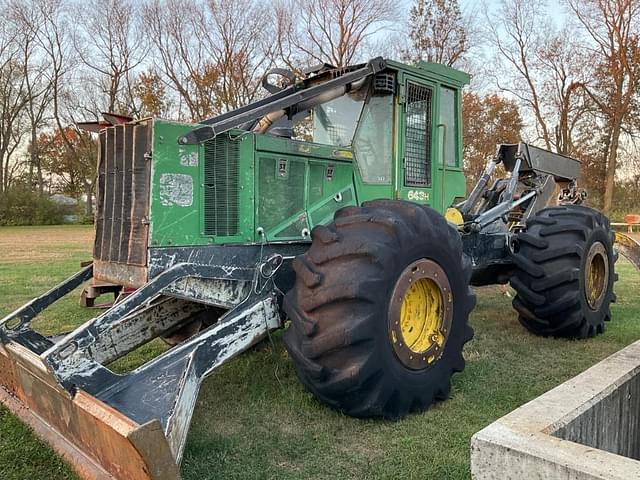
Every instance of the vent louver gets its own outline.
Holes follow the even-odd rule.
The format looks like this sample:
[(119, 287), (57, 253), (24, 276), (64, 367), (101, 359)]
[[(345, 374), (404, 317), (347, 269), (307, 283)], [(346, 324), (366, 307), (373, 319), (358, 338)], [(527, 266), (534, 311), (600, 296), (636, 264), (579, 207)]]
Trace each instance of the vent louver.
[(239, 147), (238, 142), (231, 140), (228, 135), (224, 134), (204, 144), (204, 235), (223, 236), (233, 236), (239, 234), (239, 193), (238, 189), (239, 177)]

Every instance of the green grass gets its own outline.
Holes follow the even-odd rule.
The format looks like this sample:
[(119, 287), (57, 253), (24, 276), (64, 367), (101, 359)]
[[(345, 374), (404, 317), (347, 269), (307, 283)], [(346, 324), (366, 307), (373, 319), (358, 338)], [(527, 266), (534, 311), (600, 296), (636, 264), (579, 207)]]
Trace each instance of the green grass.
[(30, 429), (10, 414), (4, 407), (0, 406), (0, 478), (4, 480), (45, 479), (74, 479), (78, 478), (66, 464), (44, 443), (34, 436)]
[[(613, 318), (604, 335), (587, 341), (569, 341), (540, 338), (529, 334), (518, 323), (507, 296), (498, 288), (478, 289), (478, 305), (471, 318), (476, 337), (465, 348), (466, 371), (453, 377), (452, 398), (421, 414), (412, 415), (398, 422), (351, 419), (322, 405), (303, 389), (296, 378), (279, 334), (224, 366), (203, 384), (189, 435), (182, 470), (185, 479), (239, 478), (318, 479), (354, 478), (469, 479), (469, 442), (471, 435), (501, 416), (580, 372), (640, 337), (639, 307), (640, 275), (622, 259), (617, 269), (621, 277), (616, 287), (618, 301), (613, 307)], [(37, 228), (0, 228), (0, 314), (6, 313), (76, 270), (80, 261), (90, 257), (91, 229), (84, 227), (41, 227)], [(0, 479), (41, 478), (74, 478), (70, 470), (5, 410), (0, 409)], [(71, 327), (94, 313), (77, 307), (77, 296), (73, 295), (54, 307), (37, 326), (49, 332)], [(138, 352), (119, 363), (118, 369), (126, 369), (139, 363), (149, 350), (160, 351), (161, 346), (154, 344), (144, 352)], [(29, 252), (39, 260), (32, 265), (24, 258), (28, 252), (12, 256), (12, 249), (25, 250), (24, 236), (37, 240)]]

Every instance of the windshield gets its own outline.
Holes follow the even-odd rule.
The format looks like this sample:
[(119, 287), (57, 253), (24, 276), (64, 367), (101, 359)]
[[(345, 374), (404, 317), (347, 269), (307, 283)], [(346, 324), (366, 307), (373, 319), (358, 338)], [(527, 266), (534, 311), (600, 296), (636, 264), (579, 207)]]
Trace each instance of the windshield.
[(313, 142), (342, 147), (351, 146), (356, 127), (364, 104), (362, 96), (354, 98), (350, 95), (344, 95), (324, 104), (317, 106), (313, 109)]

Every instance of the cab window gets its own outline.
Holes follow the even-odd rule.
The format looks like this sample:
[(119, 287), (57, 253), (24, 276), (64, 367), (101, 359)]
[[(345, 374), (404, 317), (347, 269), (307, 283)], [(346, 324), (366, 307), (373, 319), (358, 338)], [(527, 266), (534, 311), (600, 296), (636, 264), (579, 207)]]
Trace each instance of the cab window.
[(313, 111), (313, 142), (342, 147), (346, 147), (351, 145), (358, 120), (360, 117), (364, 103), (362, 95), (350, 95), (349, 94), (337, 98), (329, 102), (315, 107)]
[(373, 184), (390, 184), (392, 172), (393, 140), (392, 134), (393, 130), (393, 111), (394, 99), (393, 95), (373, 96), (365, 104), (354, 140), (353, 146), (357, 163), (363, 182)]
[(440, 118), (439, 123), (444, 126), (440, 134), (440, 139), (442, 147), (442, 156), (439, 162), (449, 167), (458, 167), (458, 153), (456, 148), (457, 132), (458, 130), (456, 120), (456, 91), (445, 87), (441, 87), (440, 104)]

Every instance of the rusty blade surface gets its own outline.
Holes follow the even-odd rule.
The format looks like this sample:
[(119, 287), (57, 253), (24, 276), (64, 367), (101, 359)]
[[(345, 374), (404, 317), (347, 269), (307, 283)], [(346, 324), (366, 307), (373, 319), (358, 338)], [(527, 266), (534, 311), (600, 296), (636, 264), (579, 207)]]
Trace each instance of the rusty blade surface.
[(83, 479), (146, 480), (151, 479), (166, 480), (179, 478), (179, 471), (158, 420), (140, 425), (80, 389), (73, 398), (56, 383), (44, 366), (39, 356), (15, 342), (0, 347), (0, 402), (30, 427), (74, 468)]
[(99, 133), (103, 129), (107, 127), (111, 126), (111, 123), (103, 121), (96, 121), (94, 122), (77, 122), (76, 125), (81, 130), (94, 133)]
[(118, 125), (127, 123), (133, 121), (133, 117), (125, 115), (107, 112), (102, 112), (103, 118), (112, 125)]
[(640, 271), (640, 243), (639, 243), (628, 235), (619, 232), (615, 232), (615, 248), (633, 264), (638, 271)]

